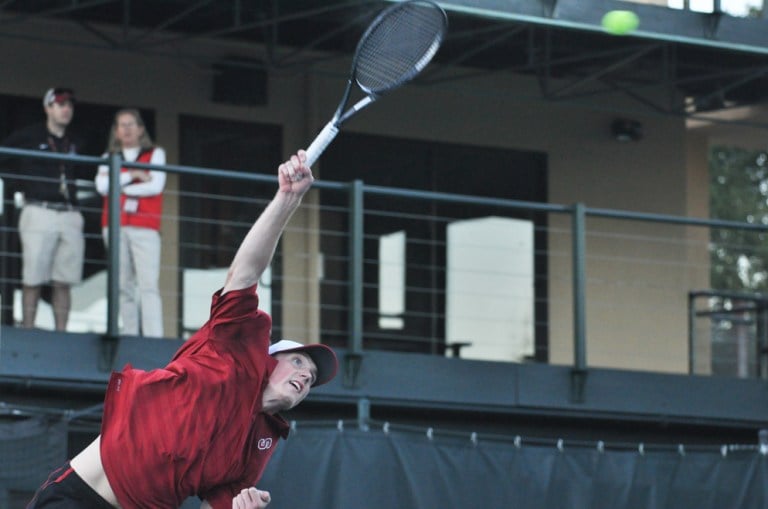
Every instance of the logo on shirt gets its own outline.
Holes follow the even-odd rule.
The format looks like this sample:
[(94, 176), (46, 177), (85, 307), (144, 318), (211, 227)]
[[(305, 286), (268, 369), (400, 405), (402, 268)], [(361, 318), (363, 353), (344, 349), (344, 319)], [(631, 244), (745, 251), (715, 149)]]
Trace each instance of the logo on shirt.
[(272, 438), (260, 438), (258, 441), (257, 446), (259, 450), (267, 450), (271, 448), (272, 444)]

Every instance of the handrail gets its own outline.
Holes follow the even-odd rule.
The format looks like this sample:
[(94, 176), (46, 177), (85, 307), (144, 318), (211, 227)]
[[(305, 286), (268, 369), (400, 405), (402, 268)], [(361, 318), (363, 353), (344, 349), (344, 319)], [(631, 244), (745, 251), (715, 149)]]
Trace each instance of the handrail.
[[(362, 189), (366, 194), (428, 199), (439, 201), (526, 209), (536, 211), (568, 214), (573, 211), (573, 205), (534, 202), (508, 199), (482, 197), (451, 193), (409, 189), (365, 184), (363, 179)], [(610, 209), (584, 206), (584, 213), (588, 216), (624, 220), (632, 220), (694, 226), (730, 228), (768, 232), (768, 225), (748, 223), (744, 222), (632, 211), (623, 209)], [(277, 177), (271, 174), (169, 164), (162, 166), (136, 162), (122, 162), (124, 167), (152, 170), (161, 170), (170, 173), (181, 173), (193, 175), (263, 182), (277, 182)], [(109, 165), (109, 157), (100, 157), (51, 153), (0, 146), (0, 154), (85, 163), (97, 165)], [(321, 189), (348, 190), (349, 183), (318, 180), (312, 186)]]

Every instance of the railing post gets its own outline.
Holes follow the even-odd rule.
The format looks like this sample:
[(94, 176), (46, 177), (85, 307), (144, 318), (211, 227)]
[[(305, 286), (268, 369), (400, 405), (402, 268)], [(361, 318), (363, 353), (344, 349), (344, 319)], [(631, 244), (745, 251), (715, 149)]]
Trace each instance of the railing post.
[(695, 374), (696, 360), (696, 330), (695, 332), (696, 323), (695, 319), (696, 313), (695, 309), (696, 303), (696, 296), (694, 292), (688, 292), (688, 347), (689, 351), (688, 354), (689, 374), (691, 375)]
[(584, 391), (587, 373), (586, 348), (586, 306), (585, 302), (586, 296), (585, 285), (586, 213), (584, 204), (578, 203), (573, 206), (572, 225), (573, 247), (573, 296), (574, 342), (574, 364), (572, 372), (571, 397), (573, 402), (584, 402)]
[(360, 365), (362, 361), (363, 311), (363, 255), (364, 229), (363, 225), (364, 213), (363, 184), (362, 180), (355, 180), (350, 184), (349, 209), (349, 293), (348, 306), (349, 310), (348, 335), (348, 352), (345, 358), (344, 386), (351, 387), (356, 387)]
[(357, 406), (357, 412), (358, 426), (360, 430), (367, 431), (369, 430), (370, 414), (370, 400), (363, 398), (358, 399)]
[[(8, 299), (12, 292), (7, 290), (11, 287), (5, 282), (8, 281), (7, 258), (4, 254), (8, 252), (7, 247), (7, 239), (8, 235), (4, 234), (0, 237), (0, 253), (4, 253), (0, 258), (0, 324), (13, 324), (12, 306), (11, 305), (10, 321), (5, 321), (6, 314), (7, 304), (3, 303), (3, 298)], [(0, 177), (0, 226), (4, 229), (6, 221), (4, 211), (4, 198), (5, 194), (4, 187), (4, 179)]]
[[(10, 281), (9, 257), (4, 255), (8, 252), (8, 239), (9, 235), (3, 233), (0, 237), (0, 252), (4, 254), (0, 258), (0, 324), (14, 325), (13, 310), (13, 286)], [(0, 177), (0, 227), (9, 232), (9, 220), (5, 214), (5, 207), (4, 198), (5, 194), (4, 179)]]
[(766, 379), (768, 374), (768, 360), (765, 355), (768, 354), (768, 302), (762, 296), (756, 299), (756, 323), (757, 363), (757, 378)]
[(120, 196), (121, 192), (120, 177), (122, 159), (119, 153), (111, 153), (109, 160), (109, 182), (108, 205), (108, 233), (107, 237), (108, 245), (107, 305), (107, 337), (115, 340), (119, 334), (118, 314), (119, 310), (119, 284), (120, 220)]

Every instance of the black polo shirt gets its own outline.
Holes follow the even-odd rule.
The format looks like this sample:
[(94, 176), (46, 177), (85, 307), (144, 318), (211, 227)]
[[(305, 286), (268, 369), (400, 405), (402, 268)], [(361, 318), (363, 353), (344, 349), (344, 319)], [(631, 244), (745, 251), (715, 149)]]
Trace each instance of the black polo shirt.
[[(73, 165), (58, 161), (39, 159), (13, 157), (0, 159), (0, 173), (15, 173), (18, 177), (8, 182), (8, 187), (13, 191), (23, 191), (27, 201), (44, 201), (77, 204), (77, 196), (75, 184), (75, 169)], [(42, 151), (63, 154), (76, 154), (81, 146), (80, 139), (68, 133), (62, 137), (58, 137), (49, 132), (45, 124), (40, 123), (17, 130), (10, 135), (2, 142), (4, 146), (21, 149)], [(62, 174), (64, 178), (66, 193), (62, 186)]]

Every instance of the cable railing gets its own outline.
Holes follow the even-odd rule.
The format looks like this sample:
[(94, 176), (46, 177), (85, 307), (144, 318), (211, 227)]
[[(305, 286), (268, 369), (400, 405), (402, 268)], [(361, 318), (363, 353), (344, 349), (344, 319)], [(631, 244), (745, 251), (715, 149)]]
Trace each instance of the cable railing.
[[(368, 185), (362, 180), (346, 183), (318, 180), (287, 228), (273, 262), (259, 284), (260, 303), (273, 317), (273, 336), (321, 342), (358, 354), (373, 349), (506, 362), (541, 362), (572, 366), (577, 373), (591, 367), (745, 377), (766, 376), (762, 349), (727, 346), (761, 344), (755, 318), (738, 327), (727, 324), (715, 301), (699, 299), (692, 314), (691, 292), (727, 290), (710, 288), (714, 229), (741, 229), (748, 235), (763, 235), (768, 228), (760, 225), (670, 215), (504, 199)], [(109, 278), (117, 250), (106, 250), (100, 224), (102, 202), (87, 176), (100, 164), (109, 164), (115, 177), (122, 167), (163, 170), (169, 174), (162, 225), (161, 292), (166, 337), (188, 338), (207, 319), (212, 293), (223, 284), (229, 262), (245, 233), (276, 191), (275, 175), (170, 165), (160, 167), (92, 157), (54, 155), (0, 148), (0, 154), (65, 160), (84, 169), (78, 186), (85, 223), (86, 258), (83, 282), (74, 288), (68, 331), (121, 336), (117, 278)], [(5, 190), (0, 253), (0, 309), (4, 326), (21, 325), (20, 257), (13, 190), (26, 176), (0, 169)], [(45, 297), (38, 310), (36, 327), (53, 329), (52, 313)], [(116, 245), (120, 238), (113, 233), (108, 245)]]

